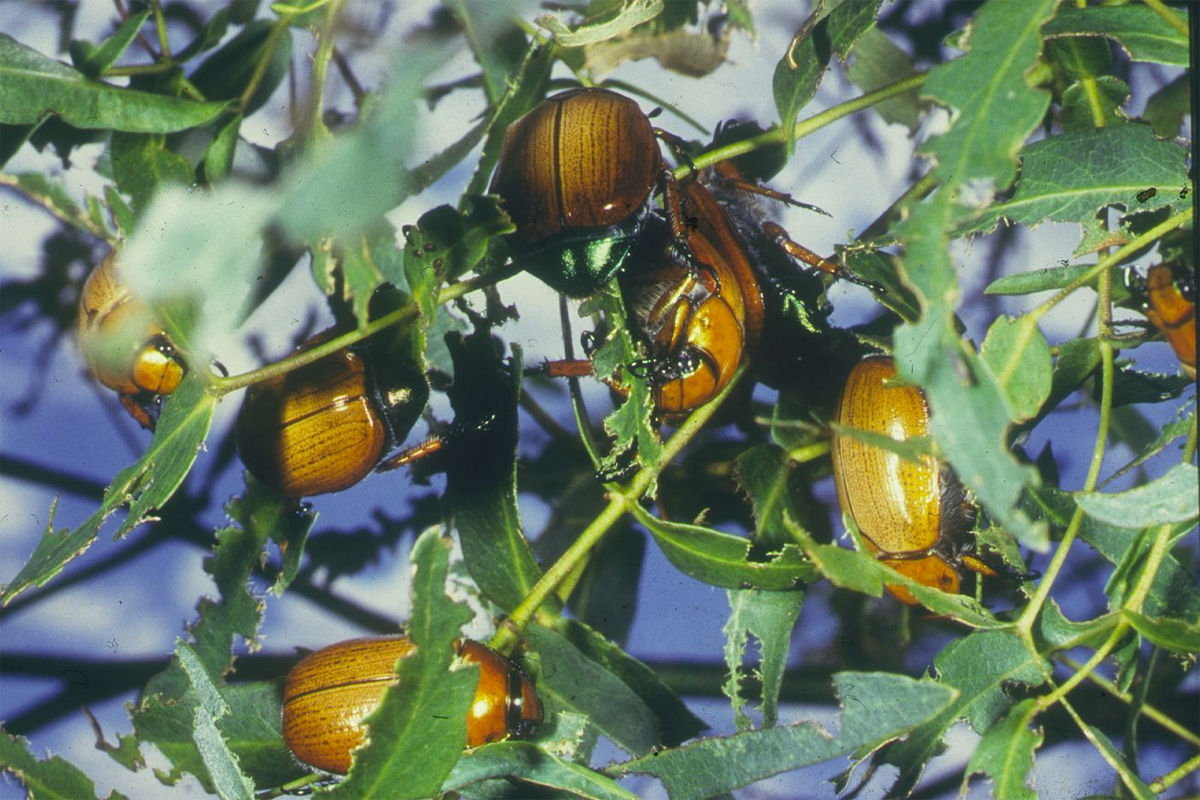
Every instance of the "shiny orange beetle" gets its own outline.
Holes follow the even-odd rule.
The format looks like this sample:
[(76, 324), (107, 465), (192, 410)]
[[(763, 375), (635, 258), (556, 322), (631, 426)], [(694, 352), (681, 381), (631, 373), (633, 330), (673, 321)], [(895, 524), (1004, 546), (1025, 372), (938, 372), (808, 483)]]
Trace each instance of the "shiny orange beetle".
[[(395, 664), (415, 651), (415, 645), (406, 634), (352, 639), (334, 644), (305, 656), (289, 673), (284, 690), (283, 713), (283, 739), (297, 759), (327, 772), (345, 774), (351, 767), (353, 750), (366, 742), (366, 730), (361, 721), (377, 708), (387, 688), (398, 683)], [(531, 680), (515, 663), (476, 641), (463, 640), (457, 645), (460, 658), (479, 665), (479, 682), (466, 722), (466, 743), (469, 748), (511, 737), (528, 736), (541, 721), (544, 712)]]

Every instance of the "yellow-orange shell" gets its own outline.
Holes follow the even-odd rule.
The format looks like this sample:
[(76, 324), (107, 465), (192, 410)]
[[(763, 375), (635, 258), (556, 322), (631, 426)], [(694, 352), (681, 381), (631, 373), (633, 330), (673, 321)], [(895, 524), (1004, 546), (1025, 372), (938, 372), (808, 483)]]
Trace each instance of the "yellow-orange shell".
[[(95, 377), (104, 385), (125, 396), (148, 395), (168, 395), (176, 389), (186, 371), (185, 366), (175, 354), (162, 328), (148, 318), (146, 308), (119, 279), (115, 264), (116, 251), (112, 251), (93, 270), (82, 287), (77, 322), (77, 339), (84, 358)], [(140, 318), (145, 318), (143, 335), (134, 341), (128, 349), (114, 352), (110, 337)]]
[[(285, 742), (297, 759), (328, 772), (342, 774), (348, 771), (352, 761), (351, 752), (365, 742), (366, 731), (361, 722), (378, 706), (386, 689), (400, 681), (395, 672), (396, 663), (416, 650), (410, 638), (404, 635), (352, 639), (337, 643), (305, 656), (289, 673), (284, 690), (283, 731)], [(479, 684), (467, 720), (466, 741), (469, 748), (508, 737), (524, 726), (542, 721), (542, 707), (531, 682), (512, 662), (479, 643), (464, 639), (459, 645), (459, 656), (479, 665)], [(520, 698), (509, 696), (515, 678), (520, 680)]]

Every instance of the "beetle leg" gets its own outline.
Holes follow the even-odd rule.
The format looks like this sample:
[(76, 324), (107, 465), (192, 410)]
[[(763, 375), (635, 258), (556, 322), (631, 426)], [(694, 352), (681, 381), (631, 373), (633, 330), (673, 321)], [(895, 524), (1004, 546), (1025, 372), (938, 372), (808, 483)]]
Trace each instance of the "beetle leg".
[(702, 356), (694, 347), (686, 346), (676, 352), (663, 356), (636, 360), (628, 365), (632, 374), (654, 385), (661, 385), (682, 378), (695, 372), (701, 366)]
[(763, 233), (775, 242), (790, 256), (814, 268), (855, 284), (864, 286), (874, 292), (885, 293), (884, 287), (876, 282), (863, 278), (819, 255), (793, 240), (782, 226), (770, 221), (762, 222)]
[(689, 153), (690, 143), (681, 137), (656, 126), (653, 130), (654, 135), (670, 148), (677, 161), (688, 168), (692, 178), (696, 178), (698, 171)]
[(714, 286), (712, 293), (719, 293), (721, 289), (719, 277), (712, 267), (700, 261), (693, 252), (689, 242), (690, 230), (696, 227), (696, 220), (686, 216), (683, 209), (683, 200), (680, 194), (678, 183), (670, 170), (664, 169), (660, 176), (660, 189), (663, 199), (663, 203), (671, 233), (671, 254), (675, 260), (685, 265), (693, 275), (710, 275)]
[(539, 366), (527, 368), (526, 375), (541, 374), (556, 378), (570, 378), (592, 376), (593, 368), (591, 361), (584, 359), (559, 359), (546, 361)]
[(117, 395), (123, 407), (143, 428), (152, 432), (155, 430), (156, 421), (146, 406), (148, 405), (149, 401), (140, 401), (138, 395), (134, 395), (123, 393)]
[(742, 178), (722, 175), (722, 179), (733, 189), (743, 192), (755, 194), (780, 202), (790, 206), (805, 209), (832, 218), (831, 214), (818, 206), (797, 200), (788, 193), (782, 192)]
[(455, 420), (442, 431), (413, 446), (404, 449), (380, 462), (373, 470), (377, 472), (389, 471), (415, 462), (439, 452), (467, 434), (485, 432), (495, 423), (495, 414), (490, 414), (486, 416), (469, 423)]

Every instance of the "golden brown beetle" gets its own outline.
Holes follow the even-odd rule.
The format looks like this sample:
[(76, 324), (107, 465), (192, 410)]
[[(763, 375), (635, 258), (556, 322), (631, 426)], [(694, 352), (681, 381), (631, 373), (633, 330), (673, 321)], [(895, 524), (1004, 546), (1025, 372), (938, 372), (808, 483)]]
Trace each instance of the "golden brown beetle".
[(690, 220), (688, 246), (703, 269), (697, 272), (673, 255), (665, 224), (659, 224), (660, 236), (648, 229), (644, 243), (651, 253), (643, 258), (640, 246), (621, 280), (622, 292), (637, 332), (646, 338), (651, 357), (635, 366), (653, 385), (656, 408), (669, 415), (686, 414), (711, 400), (727, 386), (740, 364), (756, 350), (763, 329), (763, 293), (746, 251), (729, 218), (706, 187), (693, 180), (686, 188), (685, 199)]
[[(325, 771), (342, 774), (350, 769), (353, 750), (363, 744), (367, 735), (361, 721), (378, 706), (386, 689), (398, 683), (395, 664), (415, 651), (411, 638), (404, 635), (352, 639), (328, 646), (305, 657), (289, 673), (284, 691), (283, 730), (285, 743), (298, 759)], [(479, 666), (479, 683), (466, 722), (466, 743), (469, 748), (513, 736), (526, 736), (542, 719), (542, 705), (528, 676), (513, 662), (476, 641), (462, 640), (458, 645), (458, 656)]]
[[(366, 347), (343, 349), (277, 377), (256, 384), (248, 390), (236, 424), (237, 448), (246, 467), (263, 483), (286, 496), (297, 498), (344, 490), (362, 480), (407, 433), (424, 407), (429, 393), (423, 375), (414, 374), (399, 385), (381, 379), (378, 361)], [(301, 349), (311, 348), (337, 335), (333, 328), (307, 340)]]
[[(965, 538), (974, 523), (975, 509), (967, 501), (962, 486), (947, 466), (927, 455), (918, 463), (836, 432), (833, 439), (833, 468), (839, 502), (844, 513), (853, 519), (870, 550), (882, 561), (913, 580), (949, 593), (959, 592), (961, 567), (992, 576), (996, 572), (965, 551)], [(870, 357), (855, 365), (846, 383), (835, 419), (842, 425), (902, 440), (929, 435), (929, 410), (923, 393), (916, 387), (889, 384), (897, 372), (891, 358)], [(902, 586), (887, 587), (900, 600), (912, 604), (918, 601)]]
[[(148, 317), (148, 310), (119, 279), (115, 265), (116, 253), (114, 249), (91, 272), (81, 290), (77, 328), (77, 339), (85, 361), (98, 381), (117, 392), (124, 408), (145, 428), (153, 429), (159, 398), (175, 391), (186, 372), (186, 366), (162, 329)], [(115, 339), (122, 329), (142, 318), (146, 319), (143, 334), (122, 348)]]
[(490, 191), (500, 196), (517, 229), (509, 239), (521, 265), (561, 293), (577, 298), (593, 293), (622, 267), (647, 218), (650, 196), (656, 188), (662, 189), (677, 238), (682, 237), (674, 179), (664, 166), (653, 126), (634, 100), (602, 88), (581, 88), (562, 92), (545, 100), (507, 129)]

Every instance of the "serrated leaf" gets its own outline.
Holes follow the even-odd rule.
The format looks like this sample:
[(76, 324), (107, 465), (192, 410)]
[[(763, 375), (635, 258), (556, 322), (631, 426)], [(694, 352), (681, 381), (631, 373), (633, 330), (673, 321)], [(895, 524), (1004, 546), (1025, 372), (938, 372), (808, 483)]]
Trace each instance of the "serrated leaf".
[(1030, 314), (1015, 318), (1001, 317), (992, 324), (981, 347), (980, 360), (988, 367), (1008, 406), (1010, 419), (1020, 422), (1031, 418), (1038, 412), (1051, 391), (1052, 359), (1049, 345), (1037, 325), (1036, 318)]
[(965, 56), (931, 70), (922, 92), (959, 112), (949, 131), (928, 141), (921, 151), (938, 159), (934, 172), (948, 189), (970, 183), (989, 185), (994, 192), (1008, 187), (1016, 173), (1015, 153), (1032, 130), (1040, 123), (1051, 99), (1049, 93), (1029, 86), (1024, 74), (1035, 64), (1042, 48), (1041, 25), (1053, 16), (1057, 3), (1049, 0), (1017, 4), (993, 1), (982, 6), (976, 16)]
[(1027, 84), (1026, 73), (1037, 64), (1042, 44), (1039, 28), (1056, 10), (1052, 0), (1027, 3), (989, 2), (980, 8), (972, 24), (965, 56), (933, 69), (923, 91), (956, 113), (948, 133), (930, 139), (921, 151), (937, 160), (934, 173), (942, 184), (929, 199), (904, 205), (907, 214), (895, 229), (905, 249), (901, 260), (904, 275), (924, 304), (924, 316), (895, 330), (894, 355), (900, 376), (921, 387), (932, 409), (931, 431), (947, 461), (995, 521), (1025, 545), (1040, 550), (1048, 545), (1046, 525), (1032, 520), (1016, 505), (1023, 491), (1038, 484), (1038, 474), (1008, 453), (1008, 432), (1013, 423), (1004, 397), (970, 344), (962, 340), (955, 321), (955, 306), (961, 296), (950, 254), (951, 232), (980, 195), (1006, 189), (1017, 172), (1016, 155), (1021, 145), (1042, 120), (1050, 95)]
[(526, 636), (537, 652), (541, 663), (542, 675), (538, 685), (539, 698), (551, 708), (582, 714), (605, 736), (622, 749), (634, 755), (641, 755), (660, 745), (662, 740), (660, 723), (656, 716), (634, 691), (616, 676), (551, 630), (534, 625), (526, 630)]
[(930, 680), (917, 680), (892, 674), (840, 672), (834, 679), (842, 710), (837, 737), (813, 723), (783, 726), (706, 739), (671, 750), (665, 750), (608, 768), (608, 773), (621, 776), (633, 773), (653, 775), (663, 782), (672, 800), (686, 800), (711, 797), (774, 775), (879, 746), (940, 713), (955, 698), (954, 690)]
[(554, 790), (562, 794), (598, 800), (637, 800), (637, 796), (622, 787), (612, 779), (583, 765), (566, 760), (526, 742), (507, 741), (494, 743), (465, 754), (459, 760), (441, 788), (441, 792), (456, 792), (481, 781), (497, 778), (514, 778)]
[(28, 741), (21, 737), (10, 734), (0, 726), (0, 770), (15, 777), (26, 788), (29, 797), (50, 800), (79, 800), (83, 798), (96, 798), (95, 787), (91, 779), (79, 768), (57, 755), (41, 760), (36, 759), (30, 751)]
[(625, 33), (637, 25), (651, 21), (662, 12), (664, 5), (663, 0), (626, 0), (609, 18), (587, 23), (573, 30), (552, 14), (543, 14), (535, 19), (535, 23), (547, 30), (558, 44), (564, 47), (577, 47), (609, 39)]
[[(1157, 139), (1149, 125), (1130, 123), (1086, 132), (1066, 133), (1031, 144), (1023, 150), (1021, 178), (1014, 196), (1010, 200), (994, 205), (978, 220), (958, 232), (988, 230), (1002, 217), (1032, 227), (1044, 221), (1086, 221), (1107, 205), (1116, 205), (1128, 210), (1147, 211), (1179, 203), (1178, 190), (1190, 184), (1186, 170), (1184, 150), (1172, 142)], [(1151, 186), (1166, 189), (1143, 201), (1138, 201), (1138, 195)]]
[(445, 591), (451, 540), (432, 529), (417, 539), (410, 556), (415, 569), (413, 584), (413, 612), (406, 628), (417, 648), (397, 663), (398, 682), (387, 690), (380, 705), (364, 720), (368, 728), (368, 742), (354, 753), (354, 762), (348, 777), (329, 792), (331, 798), (421, 798), (435, 795), (450, 773), (466, 743), (465, 719), (479, 680), (478, 665), (468, 664), (452, 671), (455, 649), (452, 642), (460, 636), (460, 627), (471, 619), (470, 610), (450, 600)]
[(829, 61), (831, 53), (828, 30), (828, 18), (824, 16), (823, 3), (818, 3), (814, 10), (793, 36), (791, 44), (784, 56), (776, 65), (772, 82), (772, 89), (776, 107), (783, 128), (791, 140), (799, 112), (813, 97)]
[(659, 722), (662, 745), (674, 746), (691, 738), (708, 727), (703, 721), (694, 715), (677, 695), (646, 665), (626, 653), (619, 647), (579, 621), (560, 616), (556, 622), (556, 632), (565, 638), (590, 660), (599, 664), (629, 687), (653, 713)]
[(1194, 523), (1200, 515), (1200, 484), (1196, 466), (1189, 464), (1176, 464), (1162, 476), (1148, 483), (1120, 493), (1080, 492), (1075, 493), (1077, 503), (1091, 517), (1107, 524), (1130, 528), (1140, 528), (1173, 523)]
[(224, 103), (198, 102), (117, 87), (89, 79), (82, 73), (21, 44), (7, 34), (0, 34), (0, 123), (21, 125), (36, 124), (49, 115), (55, 115), (74, 128), (153, 133), (175, 132), (202, 125), (212, 120), (226, 107)]
[(738, 730), (748, 730), (752, 723), (742, 710), (744, 703), (740, 695), (740, 683), (746, 676), (743, 666), (748, 637), (752, 635), (758, 641), (760, 649), (759, 667), (754, 671), (761, 681), (762, 727), (769, 728), (776, 724), (778, 716), (778, 697), (790, 651), (791, 634), (803, 604), (805, 593), (801, 591), (783, 592), (767, 592), (760, 590), (727, 590), (731, 611), (723, 630), (726, 639), (725, 662), (730, 675), (723, 690), (731, 700)]
[(652, 533), (667, 559), (681, 572), (706, 583), (727, 588), (741, 588), (752, 587), (771, 590), (793, 589), (801, 582), (811, 580), (814, 574), (812, 566), (803, 559), (797, 546), (789, 544), (762, 561), (750, 561), (751, 541), (702, 526), (662, 521), (639, 506), (633, 506), (634, 516)]
[[(1043, 28), (1043, 34), (1048, 38), (1063, 36), (1102, 36), (1115, 40), (1132, 60), (1188, 67), (1188, 38), (1169, 24), (1154, 10), (1146, 6), (1133, 4), (1120, 7), (1105, 7), (1101, 6), (1085, 8), (1063, 7)], [(1168, 7), (1165, 13), (1174, 14)]]
[(107, 488), (100, 508), (74, 531), (52, 532), (53, 517), (31, 557), (0, 595), (5, 605), (23, 591), (34, 585), (42, 586), (60, 572), (69, 561), (81, 554), (91, 545), (104, 521), (123, 504), (130, 503), (130, 510), (114, 536), (119, 539), (144, 521), (167, 502), (185, 478), (207, 434), (216, 400), (206, 390), (204, 382), (195, 376), (188, 376), (169, 400), (158, 423), (154, 437), (143, 456), (132, 466), (121, 471)]
[(992, 780), (995, 796), (1017, 800), (1032, 800), (1037, 797), (1027, 783), (1028, 777), (1033, 768), (1035, 751), (1040, 747), (1044, 738), (1040, 730), (1030, 730), (1027, 724), (1036, 701), (1028, 699), (1013, 707), (1003, 720), (986, 731), (967, 764), (967, 776), (980, 772), (988, 774)]
[(193, 650), (182, 641), (177, 649), (180, 665), (191, 683), (192, 690), (197, 697), (193, 727), (193, 738), (218, 794), (223, 798), (252, 800), (255, 793), (254, 783), (241, 771), (236, 757), (230, 750), (216, 724), (217, 720), (229, 714), (229, 708), (208, 676), (203, 665)]
[(947, 646), (933, 661), (942, 684), (959, 692), (952, 704), (937, 717), (913, 730), (905, 740), (887, 745), (875, 760), (894, 765), (900, 769), (898, 780), (888, 791), (895, 796), (907, 796), (918, 782), (925, 763), (943, 750), (942, 739), (951, 726), (959, 719), (966, 719), (976, 731), (984, 732), (1009, 711), (1013, 703), (1009, 688), (1014, 683), (1037, 687), (1051, 671), (1051, 667), (1041, 659), (1034, 661), (1019, 638), (1006, 631), (985, 631), (972, 634)]

